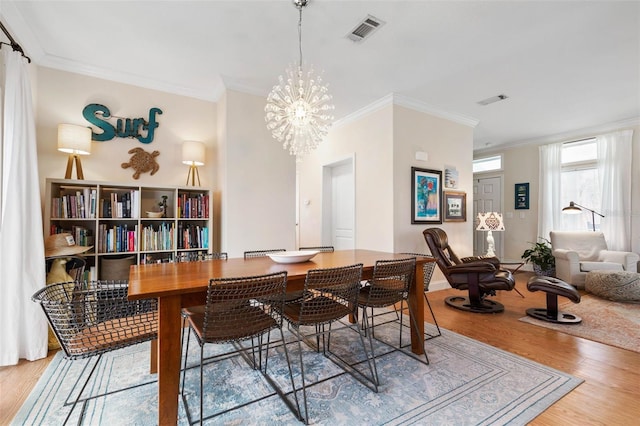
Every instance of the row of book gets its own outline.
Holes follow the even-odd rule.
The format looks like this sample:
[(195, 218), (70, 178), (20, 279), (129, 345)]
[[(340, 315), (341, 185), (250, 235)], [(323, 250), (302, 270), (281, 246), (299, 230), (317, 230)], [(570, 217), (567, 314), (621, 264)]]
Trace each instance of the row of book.
[(177, 208), (178, 218), (209, 218), (209, 195), (200, 193), (193, 195), (184, 193), (179, 195), (178, 200), (178, 210)]
[(81, 246), (93, 246), (95, 241), (91, 230), (81, 226), (71, 226), (71, 229), (64, 229), (63, 227), (52, 224), (49, 231), (50, 235), (62, 233), (67, 233), (71, 234), (74, 238), (75, 244)]
[(174, 246), (174, 237), (175, 227), (173, 223), (162, 222), (160, 225), (147, 225), (142, 228), (142, 233), (140, 240), (141, 245), (140, 250), (143, 251), (168, 250), (172, 250)]
[(120, 194), (115, 192), (110, 194), (109, 199), (100, 199), (100, 207), (101, 217), (106, 218), (138, 218), (139, 207), (140, 203), (139, 190), (131, 190)]
[(98, 252), (103, 253), (128, 252), (136, 251), (137, 244), (138, 226), (129, 227), (128, 225), (119, 225), (109, 226), (105, 224), (100, 224), (98, 231)]
[(209, 231), (208, 227), (188, 223), (184, 224), (180, 222), (178, 226), (178, 236), (177, 241), (178, 245), (177, 249), (184, 249), (199, 248), (208, 249), (209, 234), (208, 236)]
[(96, 218), (96, 209), (97, 189), (84, 188), (71, 194), (64, 194), (59, 197), (53, 197), (51, 200), (51, 218), (68, 218), (89, 219)]

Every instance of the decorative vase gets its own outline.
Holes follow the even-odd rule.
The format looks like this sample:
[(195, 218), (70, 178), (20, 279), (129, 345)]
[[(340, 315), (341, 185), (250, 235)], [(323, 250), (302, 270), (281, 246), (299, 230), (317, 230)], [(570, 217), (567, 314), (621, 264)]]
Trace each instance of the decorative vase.
[(536, 275), (541, 276), (547, 276), (554, 277), (555, 275), (555, 268), (547, 269), (543, 270), (540, 266), (536, 264), (532, 264), (533, 270)]

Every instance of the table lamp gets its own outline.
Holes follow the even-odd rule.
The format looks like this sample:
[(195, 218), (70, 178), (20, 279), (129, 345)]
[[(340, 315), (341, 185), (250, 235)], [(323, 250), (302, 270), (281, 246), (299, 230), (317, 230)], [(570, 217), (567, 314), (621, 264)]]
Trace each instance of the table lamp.
[(191, 186), (195, 186), (195, 180), (197, 176), (198, 186), (200, 186), (200, 181), (197, 166), (204, 166), (205, 152), (205, 146), (202, 142), (194, 141), (184, 141), (182, 145), (182, 163), (190, 166), (189, 173), (187, 179), (187, 184), (188, 186), (191, 179)]
[(72, 124), (59, 124), (58, 129), (57, 148), (58, 150), (69, 154), (65, 176), (65, 179), (71, 179), (72, 172), (74, 161), (76, 166), (76, 174), (78, 180), (84, 180), (83, 172), (79, 155), (89, 155), (91, 151), (91, 139), (92, 133), (91, 128)]
[(494, 246), (495, 242), (492, 233), (494, 231), (504, 231), (505, 229), (502, 214), (495, 212), (488, 212), (484, 213), (478, 213), (477, 219), (478, 223), (476, 230), (481, 231), (487, 231), (487, 247), (488, 245), (486, 256), (489, 257), (495, 257)]

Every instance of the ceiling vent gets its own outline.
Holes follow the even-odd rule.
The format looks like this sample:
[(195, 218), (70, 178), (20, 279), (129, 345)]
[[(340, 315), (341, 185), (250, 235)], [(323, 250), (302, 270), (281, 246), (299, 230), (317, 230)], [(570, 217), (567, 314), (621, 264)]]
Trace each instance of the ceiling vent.
[(496, 96), (485, 99), (478, 102), (477, 103), (484, 106), (497, 102), (507, 99), (508, 99), (508, 96), (504, 94), (501, 94)]
[(347, 38), (355, 42), (360, 42), (372, 35), (378, 28), (385, 24), (385, 22), (371, 15), (367, 15), (367, 17), (357, 25), (347, 36)]

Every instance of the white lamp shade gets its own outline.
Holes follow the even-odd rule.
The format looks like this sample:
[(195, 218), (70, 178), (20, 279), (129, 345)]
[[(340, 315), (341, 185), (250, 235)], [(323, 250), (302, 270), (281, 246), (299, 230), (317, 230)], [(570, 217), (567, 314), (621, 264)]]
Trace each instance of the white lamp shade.
[(478, 218), (477, 216), (478, 224), (476, 230), (483, 231), (503, 231), (505, 230), (503, 218), (501, 213), (493, 212), (488, 212), (484, 213), (478, 213)]
[(204, 143), (196, 141), (184, 141), (182, 145), (182, 160), (183, 164), (191, 165), (200, 166), (204, 165), (205, 155), (205, 147)]
[(70, 124), (58, 124), (58, 133), (57, 146), (59, 151), (71, 154), (82, 155), (89, 155), (91, 152), (91, 138), (92, 132), (90, 128), (82, 126)]

